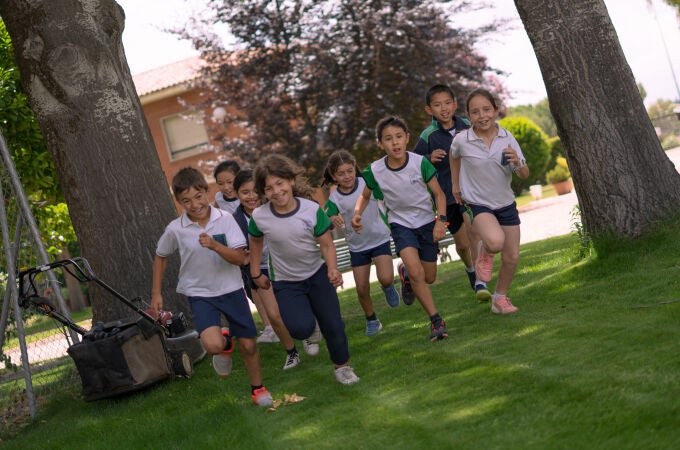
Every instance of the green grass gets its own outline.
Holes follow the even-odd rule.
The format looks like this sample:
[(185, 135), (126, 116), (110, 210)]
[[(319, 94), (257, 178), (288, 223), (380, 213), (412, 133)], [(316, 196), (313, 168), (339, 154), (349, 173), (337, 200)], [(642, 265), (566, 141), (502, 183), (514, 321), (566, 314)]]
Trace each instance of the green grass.
[[(534, 201), (533, 197), (532, 197), (528, 191), (526, 191), (521, 195), (516, 197), (515, 199), (518, 208), (526, 205)], [(543, 199), (556, 196), (557, 194), (551, 184), (546, 186), (542, 186), (542, 197)]]
[(199, 364), (192, 380), (177, 379), (122, 398), (85, 403), (78, 397), (77, 386), (65, 389), (41, 405), (38, 418), (2, 444), (8, 449), (118, 448), (145, 449), (223, 448), (258, 449), (301, 448), (361, 448), (610, 449), (680, 449), (680, 362), (679, 339), (680, 303), (668, 303), (680, 298), (679, 225), (616, 248), (606, 256), (575, 261), (575, 235), (522, 245), (520, 265), (510, 294), (520, 313), (505, 317), (491, 315), (488, 305), (476, 304), (459, 261), (441, 265), (437, 281), (432, 287), (438, 307), (448, 324), (450, 339), (429, 343), (426, 315), (418, 305), (388, 308), (378, 286), (372, 286), (377, 312), (386, 328), (377, 337), (364, 337), (364, 322), (353, 288), (340, 293), (354, 367), (362, 381), (353, 387), (336, 384), (325, 348), (316, 359), (302, 354), (303, 364), (290, 371), (281, 371), (285, 355), (279, 344), (260, 345), (265, 383), (277, 399), (296, 392), (307, 400), (267, 413), (251, 404), (248, 394), (248, 382), (241, 358), (236, 355), (233, 374), (225, 380), (214, 375), (208, 358)]
[[(31, 343), (63, 332), (61, 326), (51, 318), (35, 313), (28, 320), (24, 325), (24, 329), (27, 343)], [(86, 326), (91, 319), (92, 315), (91, 307), (87, 307), (81, 311), (71, 313), (71, 319), (81, 326)], [(4, 343), (4, 348), (13, 348), (19, 346), (19, 342), (17, 337), (13, 336)]]

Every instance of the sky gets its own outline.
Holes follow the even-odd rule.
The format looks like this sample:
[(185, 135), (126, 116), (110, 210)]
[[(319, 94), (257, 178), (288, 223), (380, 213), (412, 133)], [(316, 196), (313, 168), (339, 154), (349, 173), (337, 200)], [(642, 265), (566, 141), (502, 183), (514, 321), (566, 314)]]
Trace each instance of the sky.
[[(675, 11), (661, 0), (651, 0), (651, 8), (646, 0), (604, 0), (628, 62), (638, 83), (642, 83), (648, 95), (644, 103), (648, 106), (659, 99), (680, 100), (677, 84), (680, 80), (680, 21)], [(170, 34), (163, 32), (162, 28), (183, 24), (185, 19), (192, 14), (192, 4), (201, 3), (200, 0), (116, 0), (125, 10), (126, 20), (123, 41), (126, 55), (132, 74), (140, 73), (196, 54), (188, 41), (182, 41)], [(491, 37), (478, 45), (478, 50), (487, 57), (490, 65), (505, 72), (506, 76), (502, 77), (512, 96), (508, 102), (509, 106), (536, 103), (547, 96), (538, 64), (532, 47), (520, 20), (513, 0), (488, 0), (494, 8), (483, 13), (460, 18), (460, 23), (474, 23), (487, 19), (500, 18), (509, 20), (511, 28)]]

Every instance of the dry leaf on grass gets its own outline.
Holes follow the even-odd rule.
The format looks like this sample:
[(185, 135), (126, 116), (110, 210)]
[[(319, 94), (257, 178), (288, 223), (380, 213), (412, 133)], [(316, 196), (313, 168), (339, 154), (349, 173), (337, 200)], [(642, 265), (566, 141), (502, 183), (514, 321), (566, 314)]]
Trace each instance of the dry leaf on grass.
[(297, 403), (305, 400), (305, 397), (299, 396), (295, 393), (291, 394), (284, 394), (284, 400), (278, 399), (274, 399), (272, 407), (266, 409), (265, 412), (272, 412), (276, 411), (279, 406), (284, 406), (291, 403)]

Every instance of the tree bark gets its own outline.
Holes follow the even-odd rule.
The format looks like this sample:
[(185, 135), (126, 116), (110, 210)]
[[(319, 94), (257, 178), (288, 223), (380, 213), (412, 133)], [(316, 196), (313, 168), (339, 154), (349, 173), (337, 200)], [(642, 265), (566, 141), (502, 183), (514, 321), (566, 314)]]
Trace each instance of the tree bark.
[(550, 106), (572, 175), (580, 205), (583, 224), (586, 230), (596, 236), (611, 232), (619, 236), (636, 237), (653, 228), (657, 220), (680, 208), (680, 176), (661, 148), (603, 1), (595, 0), (515, 0), (515, 4), (535, 51), (547, 90)]
[[(176, 212), (125, 58), (121, 39), (124, 22), (124, 10), (113, 0), (0, 0), (0, 12), (12, 39), (23, 86), (40, 125), (56, 167), (83, 255), (90, 263), (97, 276), (127, 298), (142, 297), (148, 300), (151, 290), (152, 264), (157, 240), (168, 222), (176, 217)], [(94, 321), (105, 321), (131, 315), (131, 310), (93, 284), (92, 301)], [(186, 301), (171, 289), (166, 289), (166, 309), (188, 312)], [(178, 260), (173, 259), (165, 279), (174, 283)]]

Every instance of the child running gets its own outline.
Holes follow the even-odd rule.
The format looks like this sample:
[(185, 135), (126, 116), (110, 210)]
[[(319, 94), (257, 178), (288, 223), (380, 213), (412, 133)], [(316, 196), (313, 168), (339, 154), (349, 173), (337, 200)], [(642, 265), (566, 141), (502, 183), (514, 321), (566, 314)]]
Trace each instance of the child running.
[(341, 150), (331, 154), (323, 175), (325, 184), (335, 183), (338, 187), (332, 191), (324, 208), (334, 226), (346, 229), (346, 239), (350, 252), (350, 258), (358, 299), (366, 317), (366, 336), (372, 336), (382, 330), (382, 324), (376, 315), (370, 293), (370, 270), (371, 260), (375, 265), (378, 278), (389, 306), (396, 307), (399, 303), (399, 296), (393, 284), (394, 275), (390, 245), (390, 232), (383, 218), (378, 201), (373, 196), (363, 214), (363, 230), (361, 234), (355, 233), (351, 227), (345, 227), (345, 223), (350, 223), (354, 212), (354, 208), (366, 185), (359, 172), (355, 157), (347, 151)]
[[(287, 354), (283, 370), (287, 370), (299, 365), (300, 359), (294, 341), (282, 321), (276, 299), (271, 289), (259, 289), (252, 279), (250, 273), (250, 264), (241, 267), (245, 287), (257, 309), (265, 326), (263, 333), (258, 337), (257, 342), (281, 342)], [(260, 205), (260, 198), (255, 189), (252, 169), (243, 169), (234, 177), (233, 186), (239, 200), (240, 204), (233, 215), (248, 242), (249, 238), (248, 227), (253, 210)], [(266, 244), (264, 244), (259, 267), (260, 272), (268, 276), (268, 262), (269, 256)], [(257, 265), (257, 260), (250, 263)]]
[(215, 202), (214, 206), (229, 212), (233, 214), (239, 205), (239, 201), (234, 190), (233, 185), (234, 178), (240, 170), (239, 164), (233, 160), (226, 160), (217, 165), (214, 171), (214, 177), (220, 190), (215, 195)]
[(510, 314), (519, 310), (511, 302), (507, 294), (519, 261), (520, 220), (511, 183), (513, 172), (523, 179), (529, 177), (529, 170), (519, 145), (511, 133), (501, 127), (496, 121), (498, 107), (492, 94), (485, 89), (477, 89), (469, 94), (466, 103), (467, 112), (472, 124), (472, 128), (458, 134), (453, 140), (450, 153), (450, 162), (454, 194), (459, 204), (467, 204), (473, 216), (472, 225), (473, 234), (479, 237), (475, 267), (478, 279), (487, 283), (491, 280), (495, 254), (502, 253), (497, 284), (492, 298), (491, 311), (497, 314)]
[(342, 318), (336, 288), (342, 284), (342, 276), (337, 267), (336, 251), (329, 231), (331, 224), (330, 220), (317, 203), (307, 199), (312, 191), (301, 176), (303, 170), (289, 159), (273, 153), (260, 161), (255, 170), (255, 187), (259, 194), (266, 196), (269, 201), (253, 211), (249, 225), (251, 258), (258, 262), (262, 256), (263, 242), (266, 237), (271, 259), (269, 277), (260, 271), (258, 265), (251, 265), (251, 276), (261, 290), (273, 287), (283, 321), (291, 336), (297, 339), (305, 339), (314, 333), (316, 320), (325, 340), (331, 359), (334, 364), (336, 380), (343, 384), (352, 384), (360, 381), (349, 364), (350, 356), (344, 322)]
[(449, 223), (448, 228), (455, 241), (456, 250), (464, 266), (471, 287), (478, 301), (485, 302), (492, 298), (485, 283), (476, 278), (473, 258), (476, 252), (471, 251), (469, 232), (470, 224), (465, 224), (463, 206), (458, 204), (453, 194), (449, 158), (451, 143), (455, 135), (469, 128), (471, 123), (466, 119), (455, 114), (458, 105), (453, 90), (448, 86), (439, 84), (433, 86), (427, 91), (425, 111), (432, 117), (432, 124), (422, 132), (413, 151), (428, 158), (437, 171), (439, 183), (446, 196), (446, 213)]
[[(207, 183), (202, 173), (190, 166), (180, 170), (172, 179), (173, 193), (185, 212), (167, 226), (158, 243), (154, 262), (151, 307), (159, 312), (163, 307), (162, 282), (169, 256), (178, 250), (181, 257), (177, 292), (187, 296), (194, 321), (202, 343), (207, 352), (213, 354), (213, 366), (218, 375), (225, 377), (231, 373), (233, 345), (231, 335), (238, 339), (238, 346), (243, 356), (251, 387), (251, 399), (259, 406), (272, 406), (272, 397), (262, 383), (259, 354), (255, 339), (257, 332), (245, 294), (239, 266), (248, 262), (248, 256), (245, 250), (246, 242), (233, 217), (224, 211), (210, 206)], [(220, 327), (222, 313), (228, 319), (230, 326), (229, 331)]]
[[(362, 215), (370, 201), (372, 190), (375, 198), (383, 199), (388, 212), (388, 220), (396, 249), (408, 272), (412, 290), (430, 319), (430, 340), (435, 341), (448, 337), (445, 322), (437, 311), (429, 286), (436, 279), (438, 242), (445, 236), (447, 219), (443, 213), (446, 209), (446, 198), (436, 178), (436, 170), (430, 162), (422, 156), (406, 151), (409, 139), (408, 127), (402, 118), (395, 116), (389, 116), (380, 120), (375, 127), (378, 144), (385, 152), (386, 156), (374, 162), (361, 173), (366, 185), (355, 206), (352, 226), (358, 234), (363, 230)], [(402, 289), (402, 298), (407, 305), (413, 303), (413, 297), (406, 297)], [(435, 200), (437, 215), (435, 217), (430, 191)]]

